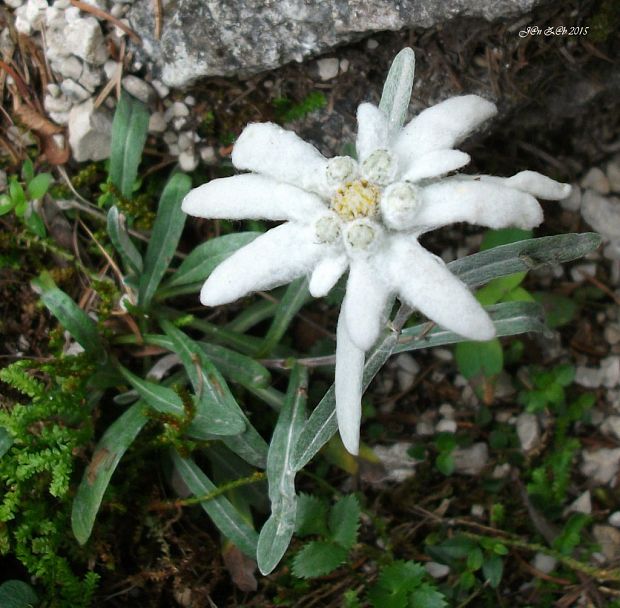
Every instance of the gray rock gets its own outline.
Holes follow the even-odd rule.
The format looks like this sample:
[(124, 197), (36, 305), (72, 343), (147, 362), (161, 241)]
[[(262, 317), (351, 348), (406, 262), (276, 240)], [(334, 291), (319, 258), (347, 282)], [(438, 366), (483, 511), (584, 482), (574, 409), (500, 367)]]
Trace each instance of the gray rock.
[(580, 187), (576, 184), (572, 184), (571, 194), (566, 198), (560, 201), (560, 205), (567, 210), (576, 212), (581, 208), (582, 198), (582, 191)]
[(606, 175), (609, 182), (610, 187), (611, 191), (616, 193), (620, 193), (620, 155), (616, 155), (607, 163), (606, 170)]
[(65, 95), (70, 99), (78, 103), (83, 102), (90, 98), (91, 94), (83, 86), (71, 79), (63, 80), (60, 86), (63, 93)]
[(540, 440), (540, 429), (538, 419), (533, 413), (524, 412), (517, 417), (516, 424), (516, 431), (523, 451), (527, 452), (537, 447)]
[(160, 41), (154, 38), (154, 13), (151, 0), (136, 0), (127, 14), (132, 27), (143, 39), (143, 51), (155, 61), (161, 73), (160, 79), (168, 86), (182, 87), (203, 76), (224, 75), (247, 75), (274, 68), (294, 60), (299, 62), (307, 57), (320, 54), (337, 45), (354, 40), (375, 31), (397, 31), (411, 26), (428, 27), (458, 17), (481, 17), (489, 20), (527, 12), (541, 0), (403, 0), (399, 3), (382, 0), (287, 0), (262, 2), (260, 12), (253, 5), (242, 0), (216, 0), (207, 3), (202, 0), (179, 0), (166, 8), (166, 21)]
[(106, 49), (102, 32), (98, 21), (92, 17), (74, 19), (70, 22), (65, 29), (65, 41), (66, 49), (78, 57), (89, 63), (96, 65), (103, 65), (108, 58), (108, 54)]
[(166, 130), (167, 126), (166, 121), (162, 112), (154, 112), (150, 117), (149, 122), (149, 126), (148, 128), (150, 133), (162, 133)]
[(215, 165), (218, 161), (215, 149), (213, 146), (205, 146), (200, 149), (200, 156), (203, 162), (207, 165)]
[(609, 516), (608, 521), (609, 524), (615, 527), (620, 527), (620, 511), (615, 511)]
[(425, 564), (424, 567), (427, 573), (433, 578), (438, 579), (446, 577), (450, 571), (450, 567), (446, 565), (435, 562), (430, 561)]
[(456, 421), (451, 419), (446, 419), (444, 418), (439, 421), (436, 427), (437, 432), (452, 433), (456, 433), (458, 427)]
[(620, 556), (620, 530), (608, 525), (594, 525), (592, 531), (594, 538), (601, 548), (601, 550), (606, 560), (611, 561)]
[(601, 361), (601, 380), (604, 387), (613, 388), (619, 384), (620, 384), (620, 356), (609, 356)]
[(95, 111), (93, 99), (89, 100), (72, 108), (69, 117), (69, 141), (74, 159), (79, 162), (90, 160), (102, 160), (108, 157), (110, 153), (110, 142), (112, 121), (108, 113), (101, 109)]
[(61, 95), (56, 97), (49, 95), (45, 95), (44, 102), (44, 107), (47, 112), (52, 113), (52, 112), (57, 113), (68, 112), (72, 106), (72, 101), (65, 96)]
[(618, 473), (620, 466), (620, 448), (611, 449), (607, 448), (599, 448), (601, 449), (590, 451), (583, 451), (582, 458), (581, 471), (584, 476), (589, 477), (596, 483), (601, 485), (607, 484), (614, 481)]
[(604, 332), (604, 336), (606, 341), (611, 345), (615, 345), (620, 343), (620, 325), (616, 324), (617, 323), (612, 323), (605, 327)]
[(607, 195), (610, 191), (610, 185), (606, 175), (599, 167), (592, 167), (580, 181), (580, 185), (585, 189), (591, 189), (600, 194)]
[(487, 445), (483, 442), (478, 442), (469, 447), (455, 449), (452, 453), (454, 460), (455, 468), (455, 472), (467, 475), (474, 476), (478, 475), (484, 468), (487, 464), (489, 458)]
[(616, 438), (616, 439), (620, 440), (620, 416), (616, 415), (612, 415), (605, 419), (601, 426), (601, 431)]
[(435, 432), (433, 424), (429, 421), (421, 420), (416, 423), (416, 434), (420, 436), (432, 436)]
[(339, 60), (334, 57), (330, 58), (325, 58), (317, 60), (317, 65), (319, 78), (323, 81), (327, 81), (333, 79), (338, 75), (339, 71)]
[(178, 159), (181, 169), (186, 172), (190, 172), (197, 168), (198, 162), (198, 158), (192, 150), (188, 150), (182, 151), (178, 150), (180, 151)]
[(575, 374), (575, 383), (576, 383), (587, 388), (598, 388), (602, 383), (602, 375), (600, 369), (583, 366), (577, 366)]
[(532, 562), (532, 566), (542, 573), (546, 574), (550, 574), (556, 568), (557, 564), (557, 560), (553, 557), (543, 553), (537, 553), (534, 558)]
[(587, 490), (578, 497), (566, 508), (565, 513), (575, 512), (576, 513), (590, 514), (592, 510), (591, 494), (589, 490)]
[(416, 360), (409, 353), (402, 353), (395, 358), (396, 376), (400, 391), (403, 392), (410, 390), (414, 384), (416, 376), (420, 370), (420, 367)]
[(608, 241), (620, 240), (620, 199), (616, 197), (605, 197), (590, 190), (584, 192), (582, 203), (582, 214), (585, 220)]
[(72, 79), (76, 81), (80, 78), (83, 68), (82, 63), (76, 56), (68, 56), (54, 63), (53, 68), (65, 78)]
[(414, 475), (414, 470), (419, 461), (409, 456), (408, 451), (411, 447), (411, 443), (400, 442), (390, 446), (373, 446), (373, 451), (386, 471), (386, 475), (382, 481), (393, 481), (399, 483)]
[(122, 87), (130, 94), (147, 105), (155, 98), (155, 91), (147, 82), (133, 75), (127, 75), (121, 80)]

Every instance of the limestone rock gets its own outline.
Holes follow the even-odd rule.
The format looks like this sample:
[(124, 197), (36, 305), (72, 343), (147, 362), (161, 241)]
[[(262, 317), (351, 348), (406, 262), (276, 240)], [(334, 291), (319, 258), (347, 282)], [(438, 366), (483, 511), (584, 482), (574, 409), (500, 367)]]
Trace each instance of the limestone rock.
[(79, 162), (90, 160), (102, 160), (108, 157), (110, 153), (110, 143), (112, 122), (110, 117), (103, 109), (96, 110), (92, 98), (87, 101), (73, 107), (69, 115), (69, 141), (74, 159)]
[(154, 38), (154, 13), (151, 0), (135, 0), (127, 14), (131, 26), (143, 39), (143, 51), (153, 59), (158, 66), (163, 83), (169, 86), (182, 87), (203, 76), (224, 75), (247, 75), (274, 68), (294, 60), (299, 62), (310, 56), (320, 54), (338, 45), (355, 40), (373, 32), (389, 30), (396, 31), (412, 26), (427, 27), (459, 17), (480, 17), (491, 20), (532, 10), (541, 0), (403, 0), (397, 3), (383, 0), (265, 0), (259, 12), (253, 5), (242, 0), (215, 0), (211, 2), (200, 0), (179, 0), (166, 7), (166, 25), (159, 41)]

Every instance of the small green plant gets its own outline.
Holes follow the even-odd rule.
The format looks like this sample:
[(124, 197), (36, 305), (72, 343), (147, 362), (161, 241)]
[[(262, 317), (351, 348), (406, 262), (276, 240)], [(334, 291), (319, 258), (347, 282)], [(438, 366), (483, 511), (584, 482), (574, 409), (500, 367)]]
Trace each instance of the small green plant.
[(569, 436), (570, 426), (577, 422), (587, 422), (588, 412), (595, 402), (595, 394), (585, 393), (570, 399), (567, 390), (574, 380), (575, 370), (572, 365), (559, 365), (554, 368), (547, 370), (535, 367), (529, 369), (527, 384), (519, 393), (519, 402), (524, 405), (527, 411), (535, 413), (546, 411), (555, 417), (553, 444), (541, 463), (531, 470), (528, 492), (548, 516), (557, 517), (561, 512), (561, 508), (566, 500), (573, 461), (580, 447), (578, 438)]
[(15, 175), (10, 176), (8, 182), (8, 192), (0, 195), (0, 217), (12, 211), (22, 221), (29, 231), (42, 238), (46, 236), (46, 229), (42, 218), (33, 206), (33, 202), (42, 199), (47, 192), (52, 181), (52, 176), (48, 173), (35, 173), (34, 165), (28, 157), (22, 167), (22, 181)]
[(296, 533), (302, 539), (310, 536), (319, 537), (304, 545), (296, 554), (293, 561), (293, 574), (300, 578), (312, 578), (328, 574), (344, 563), (357, 540), (361, 512), (359, 502), (353, 494), (340, 498), (330, 510), (325, 501), (317, 497), (301, 493), (298, 498)]
[(278, 121), (285, 124), (297, 120), (302, 119), (310, 113), (316, 111), (325, 107), (327, 100), (323, 92), (317, 91), (313, 91), (304, 98), (298, 104), (286, 97), (279, 97), (273, 100), (273, 103)]
[[(70, 556), (76, 547), (67, 533), (70, 522), (72, 500), (70, 481), (76, 465), (75, 455), (93, 436), (86, 383), (93, 370), (92, 364), (82, 355), (38, 365), (32, 361), (19, 361), (0, 371), (0, 379), (25, 397), (25, 403), (7, 404), (0, 412), (0, 483), (5, 490), (0, 498), (0, 554), (13, 554), (46, 589), (46, 597), (53, 606), (68, 608), (89, 606), (99, 578), (96, 573), (77, 574)], [(33, 373), (34, 368), (41, 377), (37, 378)]]

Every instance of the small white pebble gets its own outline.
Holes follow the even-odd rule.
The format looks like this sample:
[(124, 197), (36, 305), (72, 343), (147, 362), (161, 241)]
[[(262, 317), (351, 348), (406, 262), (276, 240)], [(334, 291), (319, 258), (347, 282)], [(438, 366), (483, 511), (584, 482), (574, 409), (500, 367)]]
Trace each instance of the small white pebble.
[(372, 38), (369, 38), (366, 43), (366, 45), (367, 49), (372, 50), (376, 49), (379, 45), (378, 41)]
[(348, 70), (350, 66), (350, 62), (346, 59), (341, 59), (339, 65), (341, 74), (342, 73), (346, 73)]
[(533, 567), (545, 574), (549, 574), (555, 569), (557, 564), (557, 560), (553, 557), (543, 553), (537, 553), (534, 558), (532, 562)]
[(317, 65), (319, 78), (323, 81), (327, 81), (333, 79), (338, 75), (339, 67), (339, 62), (337, 58), (325, 58), (317, 60)]
[(609, 524), (610, 524), (615, 527), (620, 527), (620, 511), (615, 511), (609, 516), (608, 520)]
[(198, 157), (192, 152), (184, 151), (179, 154), (179, 164), (182, 170), (186, 172), (190, 172), (197, 168), (198, 162)]
[(456, 421), (449, 419), (443, 419), (439, 421), (436, 427), (437, 432), (455, 433), (457, 430), (457, 425)]
[(604, 195), (609, 194), (610, 190), (610, 185), (606, 175), (599, 167), (592, 167), (580, 181), (580, 185), (584, 188), (590, 189)]
[(200, 149), (200, 156), (203, 162), (208, 165), (213, 165), (217, 163), (217, 158), (214, 146), (207, 146)]
[(439, 412), (442, 417), (450, 419), (454, 418), (455, 410), (455, 409), (451, 404), (447, 403), (443, 403), (439, 408)]
[(485, 510), (483, 505), (477, 504), (473, 504), (471, 508), (470, 512), (473, 517), (482, 518), (484, 515)]
[(194, 96), (189, 95), (185, 97), (184, 102), (185, 104), (189, 106), (193, 106), (196, 104), (196, 100)]
[(427, 573), (433, 578), (438, 579), (446, 577), (449, 574), (450, 570), (449, 566), (435, 562), (426, 562), (424, 566)]

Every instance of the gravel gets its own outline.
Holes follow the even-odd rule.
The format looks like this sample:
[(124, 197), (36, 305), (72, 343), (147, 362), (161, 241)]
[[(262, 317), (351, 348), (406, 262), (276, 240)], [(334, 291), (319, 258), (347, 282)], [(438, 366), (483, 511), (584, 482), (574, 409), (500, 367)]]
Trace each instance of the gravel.
[(595, 484), (602, 485), (610, 484), (615, 486), (615, 482), (620, 466), (620, 448), (611, 449), (609, 448), (601, 448), (596, 450), (582, 452), (582, 458), (581, 471), (583, 475), (591, 479)]

